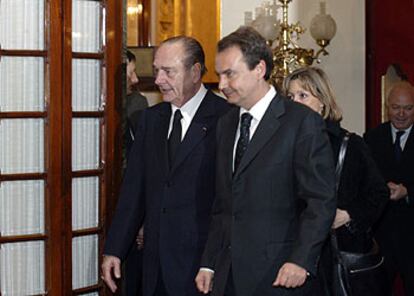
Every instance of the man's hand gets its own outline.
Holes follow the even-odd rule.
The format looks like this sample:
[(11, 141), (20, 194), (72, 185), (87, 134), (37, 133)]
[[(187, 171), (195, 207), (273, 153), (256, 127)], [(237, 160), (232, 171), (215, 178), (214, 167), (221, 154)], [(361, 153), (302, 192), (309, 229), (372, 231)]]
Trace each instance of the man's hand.
[(201, 293), (206, 294), (207, 294), (212, 290), (214, 273), (211, 271), (200, 269), (195, 279), (195, 282), (198, 289)]
[(336, 214), (332, 227), (332, 229), (336, 229), (349, 222), (351, 219), (347, 211), (339, 209), (336, 210)]
[(408, 192), (406, 187), (402, 184), (397, 184), (393, 182), (388, 182), (387, 184), (390, 191), (391, 192), (390, 197), (391, 200), (396, 201), (407, 196)]
[(113, 294), (117, 290), (117, 286), (113, 277), (112, 274), (114, 275), (115, 279), (120, 279), (121, 275), (121, 261), (118, 257), (112, 256), (106, 256), (106, 254), (103, 258), (103, 262), (101, 266), (102, 274), (101, 279), (105, 282), (112, 292)]
[(304, 284), (307, 277), (307, 271), (301, 267), (293, 263), (286, 262), (279, 270), (276, 280), (272, 283), (274, 284), (271, 285), (276, 286), (288, 288), (295, 288), (303, 285)]

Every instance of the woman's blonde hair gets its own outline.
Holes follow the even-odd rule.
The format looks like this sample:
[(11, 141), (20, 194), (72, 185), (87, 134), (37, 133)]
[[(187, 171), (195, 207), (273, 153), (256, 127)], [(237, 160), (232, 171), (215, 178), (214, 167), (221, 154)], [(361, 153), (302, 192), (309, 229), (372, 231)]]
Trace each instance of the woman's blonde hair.
[(336, 102), (334, 94), (328, 78), (326, 74), (322, 69), (315, 67), (305, 67), (296, 70), (286, 77), (283, 83), (283, 88), (286, 95), (289, 89), (289, 86), (292, 81), (299, 81), (301, 86), (304, 90), (309, 91), (312, 95), (320, 100), (324, 107), (323, 108), (321, 114), (324, 119), (328, 119), (334, 121), (342, 121), (342, 112)]

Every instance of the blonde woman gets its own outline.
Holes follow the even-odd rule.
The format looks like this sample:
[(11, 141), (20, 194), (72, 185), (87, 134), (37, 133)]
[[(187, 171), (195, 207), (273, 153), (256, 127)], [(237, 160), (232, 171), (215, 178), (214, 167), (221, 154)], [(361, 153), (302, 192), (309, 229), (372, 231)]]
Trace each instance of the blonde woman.
[[(373, 242), (370, 229), (379, 217), (388, 199), (389, 193), (387, 187), (376, 166), (362, 138), (355, 134), (350, 134), (349, 140), (337, 194), (338, 199), (337, 212), (332, 227), (336, 233), (339, 250), (358, 253), (365, 253), (371, 250)], [(327, 76), (321, 69), (313, 67), (299, 69), (290, 74), (285, 80), (283, 86), (287, 96), (297, 102), (305, 105), (317, 112), (324, 118), (336, 164), (343, 137), (349, 132), (339, 126), (342, 118), (342, 113), (337, 103), (331, 86)], [(384, 275), (382, 269), (379, 274), (366, 273), (353, 280), (351, 287), (353, 295), (382, 295), (383, 291), (381, 287), (380, 277)], [(329, 240), (327, 240), (323, 249), (320, 265), (319, 274), (324, 283), (325, 295), (336, 295), (332, 280), (333, 260)]]

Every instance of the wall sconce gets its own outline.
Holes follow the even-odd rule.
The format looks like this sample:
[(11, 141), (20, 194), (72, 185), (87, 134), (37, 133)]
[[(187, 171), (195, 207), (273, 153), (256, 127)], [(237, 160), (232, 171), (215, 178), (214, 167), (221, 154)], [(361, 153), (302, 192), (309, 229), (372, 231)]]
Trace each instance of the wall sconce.
[[(320, 62), (319, 55), (329, 55), (326, 49), (336, 32), (336, 24), (333, 18), (328, 14), (326, 14), (326, 2), (320, 2), (320, 13), (313, 18), (310, 25), (310, 31), (311, 35), (319, 46), (321, 48), (315, 53), (313, 49), (308, 49), (300, 47), (297, 42), (306, 30), (299, 22), (292, 24), (288, 24), (288, 5), (293, 0), (278, 0), (282, 5), (277, 5), (277, 0), (273, 0), (273, 3), (266, 1), (259, 7), (255, 7), (255, 20), (251, 12), (245, 12), (245, 25), (252, 26), (261, 33), (273, 50), (273, 58), (275, 66), (271, 78), (272, 83), (279, 86), (282, 84), (284, 78), (295, 69), (299, 67), (308, 66), (312, 65), (314, 61)], [(278, 8), (282, 8), (282, 20), (278, 20)]]
[(139, 4), (135, 6), (128, 6), (127, 11), (127, 15), (142, 14), (143, 10), (143, 5), (141, 4)]

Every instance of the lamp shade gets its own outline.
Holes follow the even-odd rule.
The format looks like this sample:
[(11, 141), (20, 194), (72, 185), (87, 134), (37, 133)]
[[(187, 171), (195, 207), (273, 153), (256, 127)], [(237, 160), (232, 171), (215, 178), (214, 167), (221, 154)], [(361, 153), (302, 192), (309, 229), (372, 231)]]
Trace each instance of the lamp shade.
[(276, 39), (278, 35), (280, 30), (280, 26), (278, 21), (276, 17), (273, 15), (261, 15), (255, 19), (252, 23), (253, 28), (254, 28), (267, 40), (272, 40), (272, 41)]
[(320, 14), (316, 15), (312, 20), (310, 26), (310, 32), (312, 37), (316, 40), (331, 40), (335, 36), (336, 32), (336, 24), (333, 18), (328, 14), (326, 14), (326, 6), (325, 2), (320, 2)]

